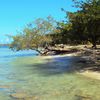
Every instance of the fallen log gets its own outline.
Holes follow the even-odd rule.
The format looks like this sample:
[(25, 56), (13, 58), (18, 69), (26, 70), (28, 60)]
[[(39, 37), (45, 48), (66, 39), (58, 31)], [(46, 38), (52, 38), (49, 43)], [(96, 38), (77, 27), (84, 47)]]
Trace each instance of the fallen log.
[(80, 50), (74, 49), (68, 49), (70, 50), (62, 49), (53, 48), (49, 48), (47, 49), (46, 49), (42, 55), (52, 55), (65, 54), (73, 53), (78, 51)]
[(57, 53), (55, 54), (63, 54), (68, 53), (66, 54), (71, 53), (73, 53), (79, 51), (77, 50), (59, 50), (53, 49), (49, 51), (53, 51)]

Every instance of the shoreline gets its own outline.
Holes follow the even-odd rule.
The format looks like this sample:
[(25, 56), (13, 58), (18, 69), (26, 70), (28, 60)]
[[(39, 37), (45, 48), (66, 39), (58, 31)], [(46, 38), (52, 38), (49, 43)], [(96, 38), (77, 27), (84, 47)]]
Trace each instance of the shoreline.
[(38, 56), (43, 58), (45, 59), (50, 58), (52, 59), (58, 57), (67, 57), (76, 56), (81, 53), (79, 52), (75, 52), (77, 53), (71, 53), (65, 54), (53, 55), (42, 56)]
[[(93, 71), (92, 69), (92, 71), (87, 69), (82, 71), (80, 70), (81, 71), (76, 70), (76, 72), (74, 73), (79, 74), (88, 78), (97, 79), (95, 80), (100, 80), (100, 73), (97, 71)], [(43, 57), (41, 58), (46, 60), (47, 59), (51, 59), (65, 57), (78, 57), (77, 60), (77, 61), (81, 61), (78, 59), (81, 52), (75, 52), (77, 53), (73, 52), (75, 53), (64, 54), (60, 55), (56, 55), (46, 56), (40, 56), (38, 57)], [(76, 64), (78, 63), (74, 61)]]
[(83, 72), (79, 72), (76, 74), (79, 74), (92, 79), (100, 80), (100, 73), (96, 71), (91, 71), (87, 70)]

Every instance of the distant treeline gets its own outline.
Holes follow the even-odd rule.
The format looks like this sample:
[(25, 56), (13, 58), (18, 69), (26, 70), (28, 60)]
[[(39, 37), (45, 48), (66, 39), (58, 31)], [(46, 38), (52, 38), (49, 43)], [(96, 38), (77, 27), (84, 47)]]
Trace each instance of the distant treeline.
[(9, 44), (0, 44), (0, 47), (5, 47), (9, 46)]

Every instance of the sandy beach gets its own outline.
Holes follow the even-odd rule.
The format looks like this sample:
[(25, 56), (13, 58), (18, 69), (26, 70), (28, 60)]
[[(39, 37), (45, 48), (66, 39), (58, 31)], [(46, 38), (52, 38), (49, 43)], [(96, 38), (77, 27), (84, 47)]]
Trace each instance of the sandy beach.
[[(76, 73), (84, 76), (90, 78), (100, 80), (100, 73), (97, 71), (91, 71), (87, 69), (88, 70), (80, 71), (76, 71)], [(46, 60), (47, 59), (55, 59), (56, 58), (67, 57), (65, 58), (69, 57), (78, 57), (79, 56), (81, 52), (75, 52), (77, 53), (73, 53), (60, 55), (46, 56), (40, 56), (41, 58)], [(77, 63), (79, 59), (78, 58), (76, 59), (77, 61)], [(73, 62), (75, 62), (74, 60)], [(66, 62), (65, 61), (65, 63), (66, 63)]]

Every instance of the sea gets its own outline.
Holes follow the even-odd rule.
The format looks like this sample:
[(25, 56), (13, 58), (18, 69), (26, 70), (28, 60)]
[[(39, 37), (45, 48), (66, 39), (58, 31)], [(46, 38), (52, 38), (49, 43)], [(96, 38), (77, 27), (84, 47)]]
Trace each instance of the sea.
[(70, 68), (73, 66), (79, 66), (74, 64), (71, 62), (74, 60), (73, 57), (56, 57), (46, 58), (39, 56), (37, 52), (33, 50), (26, 50), (15, 52), (17, 51), (13, 51), (7, 47), (0, 47), (0, 100), (100, 100), (100, 81), (85, 77), (75, 73), (74, 71), (70, 71)]

